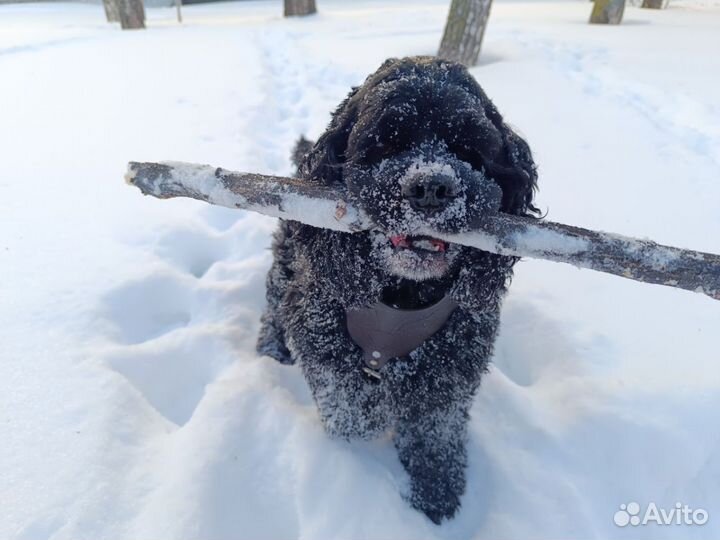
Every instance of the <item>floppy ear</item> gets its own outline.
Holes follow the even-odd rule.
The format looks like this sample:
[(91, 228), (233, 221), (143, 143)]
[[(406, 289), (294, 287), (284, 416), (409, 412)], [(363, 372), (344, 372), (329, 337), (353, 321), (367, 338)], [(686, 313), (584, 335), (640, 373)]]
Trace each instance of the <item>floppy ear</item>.
[(300, 176), (326, 184), (341, 183), (343, 174), (342, 166), (345, 161), (345, 153), (349, 135), (357, 119), (358, 101), (357, 97), (360, 87), (355, 87), (340, 105), (333, 114), (331, 122), (325, 132), (321, 135), (312, 148), (305, 156), (299, 168)]
[(403, 61), (395, 58), (389, 58), (372, 74), (365, 81), (361, 86), (353, 88), (349, 94), (333, 113), (331, 122), (326, 130), (303, 160), (299, 168), (299, 172), (302, 177), (318, 181), (327, 184), (343, 182), (343, 172), (342, 167), (346, 160), (346, 152), (349, 136), (358, 118), (359, 103), (369, 90), (389, 75)]
[(485, 113), (501, 134), (503, 147), (497, 158), (487, 165), (487, 172), (500, 186), (503, 192), (501, 210), (507, 213), (532, 217), (540, 216), (540, 210), (532, 204), (537, 185), (537, 172), (530, 148), (525, 140), (514, 131), (503, 121), (502, 117), (493, 104), (488, 99), (485, 105)]

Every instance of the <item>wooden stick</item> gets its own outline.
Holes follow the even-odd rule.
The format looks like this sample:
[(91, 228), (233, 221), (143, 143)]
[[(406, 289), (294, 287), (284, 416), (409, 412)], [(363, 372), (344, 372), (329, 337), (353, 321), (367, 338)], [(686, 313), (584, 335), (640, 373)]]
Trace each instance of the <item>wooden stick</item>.
[[(441, 233), (429, 229), (417, 232), (497, 254), (543, 259), (608, 273), (637, 281), (674, 287), (701, 293), (720, 301), (720, 256), (713, 254), (660, 245), (648, 240), (641, 240), (562, 224), (494, 212), (473, 224), (470, 231), (454, 234)], [(176, 162), (148, 163), (130, 162), (125, 178), (128, 183), (137, 187), (145, 194), (159, 198), (188, 197), (227, 207), (254, 211), (262, 214), (344, 232), (356, 232), (371, 229), (374, 225), (364, 213), (351, 205), (345, 192), (337, 188), (318, 185), (298, 179), (234, 172), (209, 166)]]

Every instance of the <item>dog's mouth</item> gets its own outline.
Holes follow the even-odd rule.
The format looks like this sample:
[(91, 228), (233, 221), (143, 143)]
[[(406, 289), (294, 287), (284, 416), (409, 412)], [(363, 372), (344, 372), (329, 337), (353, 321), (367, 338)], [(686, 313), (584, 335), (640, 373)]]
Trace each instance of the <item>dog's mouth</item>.
[(460, 246), (428, 235), (422, 235), (404, 234), (395, 232), (387, 233), (381, 230), (376, 230), (372, 237), (374, 248), (379, 256), (387, 271), (392, 275), (415, 281), (421, 281), (440, 278), (446, 274), (460, 251)]
[(397, 276), (417, 281), (441, 277), (448, 271), (450, 264), (457, 252), (454, 245), (439, 239), (425, 235), (390, 234), (392, 235), (378, 237), (386, 248), (386, 263), (391, 273)]
[(390, 241), (395, 250), (411, 250), (420, 252), (439, 253), (445, 253), (448, 248), (448, 243), (442, 240), (425, 235), (394, 235), (390, 237)]

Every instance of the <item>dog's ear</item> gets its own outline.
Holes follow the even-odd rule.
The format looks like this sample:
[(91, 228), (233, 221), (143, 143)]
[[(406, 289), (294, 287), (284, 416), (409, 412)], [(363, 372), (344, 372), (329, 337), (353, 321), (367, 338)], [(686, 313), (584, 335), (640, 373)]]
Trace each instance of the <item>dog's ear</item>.
[(326, 184), (341, 183), (343, 172), (342, 167), (345, 161), (345, 153), (350, 133), (357, 119), (359, 87), (355, 87), (332, 115), (332, 119), (327, 129), (319, 138), (313, 147), (305, 156), (299, 168), (300, 176), (304, 178), (313, 180)]
[(369, 90), (386, 78), (389, 72), (397, 68), (403, 61), (396, 58), (389, 58), (372, 74), (365, 81), (361, 86), (353, 88), (349, 94), (334, 112), (329, 126), (310, 151), (305, 156), (299, 168), (300, 176), (327, 184), (342, 183), (343, 179), (343, 165), (347, 158), (346, 151), (350, 134), (358, 118), (358, 112), (362, 98), (366, 95)]
[(540, 214), (539, 209), (532, 204), (537, 185), (537, 169), (527, 142), (503, 121), (502, 117), (493, 104), (488, 98), (484, 107), (486, 115), (501, 134), (503, 146), (499, 154), (491, 162), (486, 164), (486, 171), (500, 186), (503, 192), (503, 196), (501, 210), (508, 213), (532, 217)]
[(524, 139), (505, 123), (500, 113), (475, 79), (463, 65), (453, 63), (448, 68), (453, 81), (479, 100), (479, 105), (485, 116), (495, 128), (499, 136), (500, 148), (495, 144), (483, 150), (476, 149), (481, 156), (485, 172), (499, 184), (503, 192), (501, 207), (502, 212), (532, 217), (540, 215), (540, 211), (532, 203), (537, 183), (537, 170), (529, 147)]

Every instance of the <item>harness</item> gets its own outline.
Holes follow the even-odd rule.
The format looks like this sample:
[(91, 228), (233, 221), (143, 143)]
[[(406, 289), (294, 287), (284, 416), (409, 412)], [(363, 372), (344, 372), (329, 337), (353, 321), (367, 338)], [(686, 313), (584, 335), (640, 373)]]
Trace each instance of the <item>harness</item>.
[(457, 306), (456, 302), (448, 295), (435, 303), (424, 308), (411, 310), (395, 308), (384, 303), (380, 302), (368, 307), (346, 310), (347, 329), (352, 339), (364, 352), (364, 362), (363, 371), (372, 377), (381, 379), (380, 370), (390, 359), (407, 355), (441, 329)]

